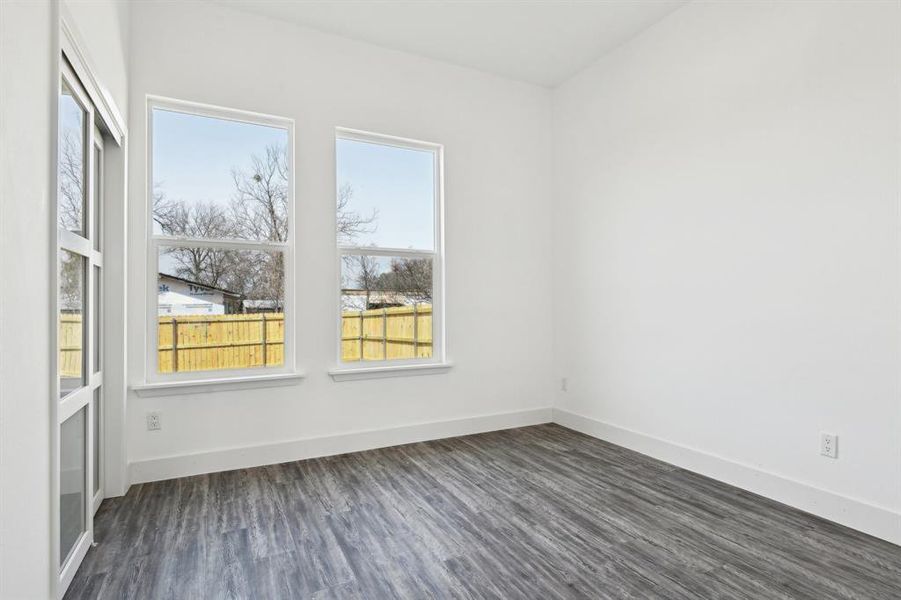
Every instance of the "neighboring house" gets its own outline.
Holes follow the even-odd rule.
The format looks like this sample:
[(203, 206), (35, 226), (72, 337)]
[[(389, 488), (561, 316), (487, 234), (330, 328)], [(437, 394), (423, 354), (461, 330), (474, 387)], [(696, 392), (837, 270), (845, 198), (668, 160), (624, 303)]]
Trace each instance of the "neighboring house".
[(393, 291), (382, 291), (374, 290), (369, 292), (368, 306), (366, 291), (357, 289), (346, 289), (341, 290), (342, 311), (359, 311), (404, 306), (409, 306), (415, 304), (430, 304), (429, 300), (407, 295), (403, 292)]
[(274, 300), (244, 300), (243, 305), (244, 312), (249, 314), (254, 313), (279, 313), (283, 312), (283, 308), (279, 302)]
[(211, 315), (241, 313), (241, 299), (239, 294), (228, 290), (207, 286), (197, 282), (167, 274), (160, 273), (158, 277), (158, 312), (159, 316), (178, 315)]

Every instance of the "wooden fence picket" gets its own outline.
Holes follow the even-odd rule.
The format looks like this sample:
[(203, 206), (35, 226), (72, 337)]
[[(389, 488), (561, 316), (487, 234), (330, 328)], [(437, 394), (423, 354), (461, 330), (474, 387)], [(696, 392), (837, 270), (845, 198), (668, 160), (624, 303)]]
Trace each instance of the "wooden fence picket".
[[(284, 364), (284, 313), (260, 313), (256, 314), (207, 315), (170, 317), (160, 316), (158, 320), (158, 368), (160, 373), (243, 368), (262, 366), (276, 366)], [(427, 304), (360, 311), (342, 312), (341, 355), (343, 361), (362, 361), (425, 358), (432, 357), (432, 306)], [(67, 377), (80, 377), (82, 366), (82, 320), (80, 315), (63, 314), (60, 318), (60, 373)]]

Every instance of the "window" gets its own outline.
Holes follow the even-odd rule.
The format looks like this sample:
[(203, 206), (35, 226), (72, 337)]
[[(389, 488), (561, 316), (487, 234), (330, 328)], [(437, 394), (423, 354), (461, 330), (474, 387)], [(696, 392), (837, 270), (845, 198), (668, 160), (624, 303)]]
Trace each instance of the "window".
[(440, 145), (340, 129), (336, 137), (337, 214), (336, 224), (340, 274), (339, 363), (345, 368), (443, 362), (443, 277), (441, 187), (442, 149)]
[(292, 163), (293, 124), (290, 120), (167, 100), (151, 100), (149, 105), (150, 129), (150, 200), (149, 251), (148, 376), (149, 380), (188, 379), (203, 371), (219, 371), (232, 376), (259, 369), (282, 370), (291, 365), (292, 338), (290, 330), (293, 188)]

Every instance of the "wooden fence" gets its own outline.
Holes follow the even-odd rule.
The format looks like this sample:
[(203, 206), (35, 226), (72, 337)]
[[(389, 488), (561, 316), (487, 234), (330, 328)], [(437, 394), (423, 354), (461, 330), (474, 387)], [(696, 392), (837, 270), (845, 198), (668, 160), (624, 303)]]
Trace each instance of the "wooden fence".
[(61, 376), (69, 378), (78, 378), (82, 377), (83, 351), (82, 315), (78, 314), (62, 313), (60, 317), (59, 330), (59, 343), (60, 347), (59, 370)]
[(415, 305), (362, 311), (342, 312), (342, 360), (347, 361), (428, 358), (432, 356), (432, 305)]
[(158, 369), (160, 373), (242, 368), (283, 365), (284, 359), (284, 313), (261, 313), (257, 314), (241, 314), (159, 317), (158, 332)]
[[(234, 369), (261, 366), (278, 366), (284, 364), (284, 313), (262, 313), (258, 314), (243, 314), (158, 317), (158, 371), (164, 373), (222, 369)], [(414, 358), (428, 358), (432, 356), (432, 305), (415, 305), (373, 310), (342, 312), (341, 352), (343, 361), (360, 361)], [(80, 377), (82, 366), (82, 317), (76, 314), (62, 314), (60, 318), (60, 373), (67, 377)]]

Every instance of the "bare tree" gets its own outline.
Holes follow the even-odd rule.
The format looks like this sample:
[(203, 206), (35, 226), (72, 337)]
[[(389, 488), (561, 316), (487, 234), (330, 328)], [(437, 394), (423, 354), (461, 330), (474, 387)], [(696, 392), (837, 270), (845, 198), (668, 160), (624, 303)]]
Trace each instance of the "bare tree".
[(59, 170), (59, 193), (58, 220), (61, 227), (71, 231), (79, 231), (83, 228), (84, 206), (84, 165), (82, 153), (82, 146), (79, 142), (80, 131), (67, 128), (63, 133), (60, 143)]
[(59, 259), (59, 309), (61, 313), (78, 313), (82, 312), (84, 267), (82, 260), (78, 255), (65, 251), (61, 251)]
[[(222, 207), (212, 202), (198, 202), (189, 205), (182, 201), (170, 201), (166, 199), (164, 193), (157, 190), (154, 194), (154, 219), (166, 235), (205, 239), (234, 237), (234, 223)], [(213, 287), (224, 287), (226, 275), (233, 272), (234, 261), (228, 252), (207, 247), (194, 247), (186, 245), (177, 247), (167, 247), (165, 253), (175, 265), (174, 275)]]
[[(233, 279), (234, 267), (234, 261), (229, 251), (215, 249), (207, 247), (175, 247), (166, 249), (166, 253), (175, 264), (174, 275), (208, 286), (233, 290), (226, 278)], [(235, 289), (239, 294), (241, 289)]]
[(167, 198), (159, 183), (155, 181), (153, 190), (152, 199), (153, 204), (152, 215), (153, 220), (160, 228), (163, 233), (170, 234), (179, 227), (177, 221), (179, 214), (184, 208), (184, 203), (173, 201)]
[(183, 201), (173, 205), (169, 210), (167, 229), (165, 232), (170, 235), (193, 238), (214, 239), (230, 238), (234, 237), (237, 228), (234, 221), (221, 206), (212, 202), (198, 202), (187, 205)]
[(338, 189), (336, 227), (339, 244), (352, 245), (361, 235), (375, 232), (377, 228), (376, 222), (378, 217), (378, 209), (373, 209), (369, 216), (365, 217), (359, 213), (349, 208), (354, 192), (353, 186), (345, 181)]
[(236, 191), (231, 202), (232, 217), (237, 238), (285, 242), (288, 238), (288, 171), (286, 146), (280, 145), (271, 145), (266, 148), (264, 157), (253, 155), (251, 159), (251, 167), (249, 171), (235, 168), (231, 170)]
[[(263, 155), (251, 155), (248, 168), (232, 168), (232, 177), (235, 190), (227, 205), (213, 202), (187, 202), (168, 198), (160, 185), (155, 185), (153, 195), (153, 220), (164, 234), (178, 237), (288, 241), (289, 169), (286, 146), (272, 145), (266, 148)], [(268, 301), (277, 310), (281, 310), (284, 297), (284, 253), (272, 252), (226, 250), (185, 246), (169, 248), (166, 252), (174, 265), (175, 275), (207, 285), (227, 289), (241, 294), (244, 299)], [(365, 217), (350, 208), (353, 192), (352, 186), (345, 184), (339, 188), (337, 203), (337, 235), (340, 243), (351, 244), (361, 236), (376, 231), (377, 210)], [(367, 288), (367, 305), (375, 287), (379, 269), (378, 261), (370, 257), (360, 257)]]
[(372, 298), (372, 293), (380, 289), (379, 284), (381, 272), (381, 268), (376, 257), (362, 255), (349, 255), (343, 257), (345, 272), (344, 288), (354, 288), (364, 292), (364, 309), (369, 309)]
[(279, 252), (241, 251), (227, 251), (232, 253), (231, 258), (232, 267), (230, 272), (225, 278), (227, 288), (240, 292), (245, 300), (265, 302), (261, 308), (267, 311), (280, 312), (284, 307), (284, 282), (285, 278), (283, 253)]
[(409, 258), (397, 258), (392, 260), (389, 272), (381, 274), (377, 285), (382, 289), (394, 291), (406, 301), (412, 301), (416, 303), (430, 303), (432, 299), (432, 263), (431, 259)]

